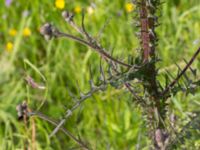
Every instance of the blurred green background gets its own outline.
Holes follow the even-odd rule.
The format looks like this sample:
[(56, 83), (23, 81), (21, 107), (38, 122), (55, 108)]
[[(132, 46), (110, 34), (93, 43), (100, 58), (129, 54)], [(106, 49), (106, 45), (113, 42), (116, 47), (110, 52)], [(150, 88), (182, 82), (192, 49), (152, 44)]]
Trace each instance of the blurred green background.
[[(86, 10), (85, 22), (87, 31), (95, 37), (108, 19), (110, 20), (103, 33), (100, 40), (103, 46), (110, 50), (114, 49), (113, 55), (121, 58), (127, 62), (128, 55), (137, 56), (138, 40), (134, 34), (139, 30), (133, 26), (136, 18), (133, 12), (136, 6), (131, 6), (129, 0), (67, 0), (63, 1), (55, 0), (0, 0), (0, 111), (0, 149), (5, 150), (17, 150), (24, 149), (24, 145), (31, 147), (32, 144), (36, 145), (38, 150), (59, 150), (68, 149), (78, 146), (75, 142), (61, 132), (59, 132), (50, 140), (48, 137), (54, 127), (48, 123), (40, 119), (35, 118), (36, 136), (34, 140), (31, 139), (31, 127), (26, 129), (23, 122), (18, 122), (17, 117), (16, 106), (26, 99), (31, 110), (36, 110), (40, 107), (39, 111), (49, 116), (58, 120), (62, 118), (67, 108), (71, 108), (73, 101), (68, 91), (78, 96), (79, 87), (82, 92), (89, 91), (90, 67), (95, 81), (98, 77), (99, 73), (99, 56), (88, 48), (67, 39), (54, 39), (48, 42), (39, 34), (39, 29), (44, 23), (48, 22), (52, 23), (61, 30), (74, 35), (81, 36), (63, 20), (61, 14), (62, 10), (68, 10), (75, 13), (75, 21), (81, 25), (81, 13), (82, 9)], [(67, 122), (64, 126), (75, 135), (80, 137), (85, 141), (90, 144), (93, 149), (102, 150), (106, 149), (115, 150), (125, 150), (148, 149), (149, 142), (146, 137), (146, 126), (141, 115), (141, 110), (135, 106), (130, 95), (125, 89), (119, 90), (109, 87), (106, 92), (96, 94), (86, 101), (74, 114)], [(159, 37), (159, 44), (157, 49), (158, 55), (162, 60), (158, 65), (161, 75), (166, 68), (172, 73), (176, 74), (176, 69), (175, 62), (184, 67), (183, 57), (188, 61), (199, 45), (200, 35), (200, 0), (166, 0), (159, 11), (161, 25), (157, 30)], [(178, 124), (181, 126), (187, 123), (189, 112), (195, 111), (199, 110), (200, 102), (200, 92), (195, 95), (190, 95), (187, 97), (183, 94), (179, 94), (173, 98), (169, 109), (178, 116)], [(40, 90), (29, 87), (24, 81), (24, 75), (30, 75), (36, 81), (45, 85), (47, 90)], [(190, 139), (180, 149), (184, 148), (189, 149), (196, 149), (200, 148), (200, 140), (196, 140)], [(200, 69), (200, 56), (192, 66)]]

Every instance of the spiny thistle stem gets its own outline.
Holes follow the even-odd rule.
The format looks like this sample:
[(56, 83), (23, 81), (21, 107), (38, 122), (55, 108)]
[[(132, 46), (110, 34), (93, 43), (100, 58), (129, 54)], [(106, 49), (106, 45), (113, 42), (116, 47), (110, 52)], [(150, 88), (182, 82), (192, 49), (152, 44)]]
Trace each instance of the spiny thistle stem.
[(142, 0), (140, 6), (140, 14), (141, 30), (141, 44), (143, 52), (143, 62), (147, 62), (149, 59), (149, 55), (151, 50), (150, 47), (150, 41), (149, 30), (148, 15), (148, 11), (146, 3), (146, 0)]
[[(146, 90), (148, 91), (149, 95), (149, 99), (151, 103), (150, 109), (145, 111), (147, 111), (147, 118), (148, 118), (147, 122), (148, 122), (151, 129), (149, 129), (149, 135), (154, 143), (154, 147), (160, 147), (158, 141), (156, 141), (158, 134), (157, 136), (157, 131), (161, 131), (164, 127), (163, 121), (165, 117), (165, 113), (163, 113), (163, 112), (165, 105), (162, 106), (161, 101), (160, 95), (157, 83), (157, 73), (155, 64), (156, 60), (156, 56), (155, 52), (157, 41), (157, 36), (155, 32), (155, 30), (157, 22), (157, 18), (156, 14), (160, 1), (158, 0), (138, 0), (136, 4), (139, 10), (140, 34), (141, 45), (142, 53), (142, 61), (143, 63), (147, 63), (148, 66), (145, 71), (146, 76), (145, 79), (147, 83), (143, 85)], [(150, 112), (160, 115), (159, 119), (157, 119), (150, 113), (148, 112)], [(144, 108), (144, 110), (146, 109), (148, 108)]]
[[(150, 61), (148, 60), (155, 61), (155, 51), (157, 39), (157, 36), (155, 32), (156, 25), (157, 21), (157, 17), (155, 15), (157, 6), (159, 3), (160, 2), (145, 0), (140, 0), (137, 4), (139, 8), (139, 15), (140, 29), (141, 35), (140, 39), (141, 39), (142, 57), (143, 63), (146, 63)], [(158, 97), (158, 89), (156, 81), (156, 72), (155, 63), (151, 63), (149, 67), (147, 68), (148, 76), (148, 81), (150, 84), (150, 86), (146, 88), (150, 90), (149, 91), (154, 97)]]
[[(155, 15), (156, 13), (156, 9), (159, 2), (147, 0), (138, 0), (136, 3), (139, 13), (138, 15), (140, 24), (139, 28), (140, 30), (140, 35), (142, 54), (142, 62), (148, 64), (148, 66), (146, 69), (146, 80), (148, 83), (148, 85), (145, 85), (144, 88), (148, 90), (149, 93), (152, 97), (156, 103), (156, 104), (159, 108), (159, 95), (158, 88), (156, 80), (156, 76), (157, 74), (155, 64), (156, 60), (155, 53), (156, 44), (157, 40), (157, 36), (155, 32), (156, 24), (157, 20)], [(154, 63), (149, 63), (151, 61)]]

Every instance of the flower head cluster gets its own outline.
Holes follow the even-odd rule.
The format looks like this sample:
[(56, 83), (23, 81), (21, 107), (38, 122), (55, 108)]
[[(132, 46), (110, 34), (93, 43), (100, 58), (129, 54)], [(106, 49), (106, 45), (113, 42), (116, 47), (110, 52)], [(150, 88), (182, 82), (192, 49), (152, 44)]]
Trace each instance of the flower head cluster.
[(62, 14), (62, 15), (66, 22), (72, 21), (74, 16), (73, 14), (67, 11), (63, 11)]

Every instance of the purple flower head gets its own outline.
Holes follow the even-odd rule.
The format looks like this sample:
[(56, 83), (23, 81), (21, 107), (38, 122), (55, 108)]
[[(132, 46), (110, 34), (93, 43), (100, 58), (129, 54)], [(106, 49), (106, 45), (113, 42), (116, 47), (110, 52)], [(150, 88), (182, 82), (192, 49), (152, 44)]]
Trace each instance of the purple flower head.
[(8, 8), (10, 6), (13, 0), (5, 0), (5, 4)]

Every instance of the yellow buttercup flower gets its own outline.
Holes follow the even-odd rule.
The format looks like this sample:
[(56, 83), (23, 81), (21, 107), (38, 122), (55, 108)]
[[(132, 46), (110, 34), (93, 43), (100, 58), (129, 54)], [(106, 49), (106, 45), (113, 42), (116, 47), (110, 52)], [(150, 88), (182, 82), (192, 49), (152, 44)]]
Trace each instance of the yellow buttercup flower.
[(23, 32), (23, 36), (27, 37), (31, 35), (31, 30), (28, 28), (24, 28)]
[(11, 42), (7, 42), (6, 46), (6, 50), (9, 52), (11, 52), (13, 49), (13, 43)]
[(11, 36), (15, 36), (17, 33), (18, 32), (14, 29), (10, 29), (9, 32), (10, 37)]
[(80, 13), (82, 10), (80, 6), (76, 6), (74, 9), (75, 14), (76, 13)]
[(133, 11), (135, 7), (136, 6), (132, 3), (126, 3), (125, 6), (126, 13), (127, 11), (128, 13)]
[(63, 0), (55, 0), (55, 4), (56, 8), (60, 9), (64, 9), (65, 5), (65, 1)]

